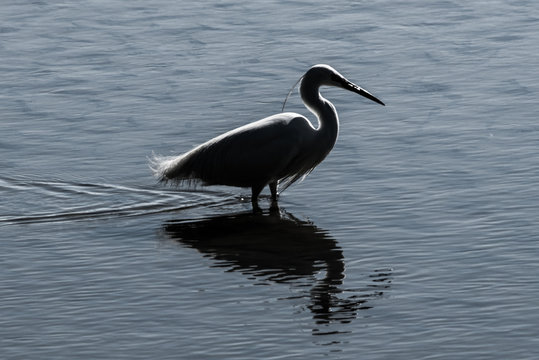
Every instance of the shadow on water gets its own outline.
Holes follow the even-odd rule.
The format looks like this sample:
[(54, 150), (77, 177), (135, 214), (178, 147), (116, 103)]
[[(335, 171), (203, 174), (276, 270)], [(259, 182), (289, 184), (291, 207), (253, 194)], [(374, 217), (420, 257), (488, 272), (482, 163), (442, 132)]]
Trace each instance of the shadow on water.
[(319, 228), (310, 222), (299, 219), (281, 209), (268, 214), (240, 213), (194, 220), (168, 221), (162, 226), (166, 235), (184, 245), (190, 247), (215, 260), (213, 266), (225, 268), (229, 271), (236, 271), (257, 280), (262, 284), (266, 281), (278, 283), (288, 283), (301, 290), (300, 295), (295, 297), (308, 299), (306, 306), (311, 312), (314, 320), (318, 327), (312, 330), (314, 335), (338, 333), (343, 331), (321, 331), (321, 326), (328, 330), (329, 325), (349, 323), (357, 317), (359, 311), (371, 308), (370, 299), (381, 297), (391, 284), (391, 269), (384, 269), (371, 272), (366, 287), (351, 290), (343, 288), (343, 281), (345, 277), (345, 260), (341, 246), (324, 230)]

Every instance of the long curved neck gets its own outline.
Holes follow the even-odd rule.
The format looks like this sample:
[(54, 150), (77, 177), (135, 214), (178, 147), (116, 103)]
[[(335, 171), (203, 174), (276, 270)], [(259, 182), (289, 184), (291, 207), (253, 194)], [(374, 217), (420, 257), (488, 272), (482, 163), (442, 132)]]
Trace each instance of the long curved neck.
[(308, 109), (315, 114), (318, 120), (317, 136), (317, 140), (326, 143), (329, 147), (328, 152), (331, 150), (337, 139), (339, 128), (339, 122), (336, 110), (332, 103), (323, 97), (321, 95), (319, 91), (320, 84), (314, 82), (308, 78), (304, 78), (301, 84), (300, 92), (303, 102)]

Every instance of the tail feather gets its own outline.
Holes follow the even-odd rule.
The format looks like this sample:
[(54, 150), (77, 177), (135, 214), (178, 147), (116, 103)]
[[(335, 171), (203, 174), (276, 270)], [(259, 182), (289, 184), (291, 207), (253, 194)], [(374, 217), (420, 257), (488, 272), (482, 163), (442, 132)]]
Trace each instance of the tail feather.
[(164, 156), (153, 154), (149, 159), (149, 166), (154, 176), (161, 182), (179, 185), (186, 182), (190, 185), (203, 181), (200, 177), (197, 170), (196, 163), (193, 158), (193, 151), (179, 156)]
[(183, 157), (173, 156), (163, 156), (155, 154), (152, 154), (152, 156), (149, 160), (149, 166), (153, 174), (159, 181), (164, 182), (174, 181), (175, 182), (180, 182), (188, 177), (186, 176), (182, 176), (181, 172), (178, 171), (181, 161)]
[(149, 167), (153, 174), (155, 178), (156, 178), (160, 181), (166, 181), (166, 173), (172, 159), (172, 157), (167, 157), (159, 155), (152, 153), (152, 156), (148, 158), (149, 163)]

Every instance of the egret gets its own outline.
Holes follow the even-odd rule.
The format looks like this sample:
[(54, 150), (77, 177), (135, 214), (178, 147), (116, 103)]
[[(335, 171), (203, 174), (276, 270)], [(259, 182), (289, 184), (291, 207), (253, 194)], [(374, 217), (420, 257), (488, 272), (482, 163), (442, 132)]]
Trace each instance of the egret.
[(351, 82), (330, 66), (320, 64), (312, 67), (301, 77), (300, 94), (304, 104), (318, 118), (318, 127), (314, 127), (307, 118), (297, 113), (283, 112), (237, 128), (212, 139), (179, 156), (165, 157), (154, 155), (149, 167), (160, 181), (178, 183), (185, 182), (200, 182), (205, 185), (222, 185), (251, 188), (252, 192), (251, 202), (254, 210), (258, 209), (258, 197), (265, 186), (269, 185), (273, 205), (277, 203), (278, 184), (281, 192), (296, 181), (305, 177), (328, 155), (337, 140), (339, 125), (338, 116), (334, 105), (322, 96), (319, 91), (320, 86), (330, 86), (339, 87), (359, 94), (381, 105), (386, 105), (366, 90)]

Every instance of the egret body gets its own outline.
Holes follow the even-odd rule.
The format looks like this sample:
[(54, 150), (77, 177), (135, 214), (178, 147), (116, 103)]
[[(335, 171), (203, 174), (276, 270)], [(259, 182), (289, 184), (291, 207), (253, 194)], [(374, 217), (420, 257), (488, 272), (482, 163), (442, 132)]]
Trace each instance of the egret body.
[(318, 117), (318, 127), (314, 127), (308, 119), (297, 113), (283, 112), (240, 127), (225, 133), (210, 140), (181, 155), (173, 157), (165, 157), (155, 156), (151, 162), (151, 169), (160, 181), (169, 182), (197, 181), (207, 185), (223, 185), (252, 188), (252, 207), (258, 210), (258, 197), (264, 186), (269, 185), (273, 201), (277, 201), (277, 186), (282, 191), (299, 179), (307, 175), (324, 159), (334, 146), (338, 135), (339, 125), (338, 115), (333, 104), (320, 95), (319, 86), (335, 86), (354, 92), (382, 105), (385, 104), (365, 90), (349, 81), (329, 65), (315, 65), (307, 71), (301, 80), (300, 91), (301, 97), (306, 107)]

